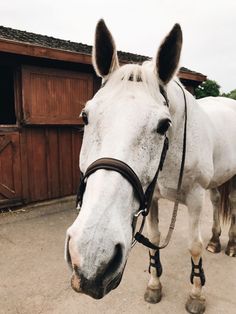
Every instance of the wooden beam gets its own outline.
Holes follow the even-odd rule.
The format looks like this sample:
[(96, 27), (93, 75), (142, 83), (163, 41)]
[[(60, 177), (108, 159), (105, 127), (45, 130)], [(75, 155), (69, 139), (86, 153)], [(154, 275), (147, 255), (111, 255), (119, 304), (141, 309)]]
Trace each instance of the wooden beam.
[(43, 58), (52, 59), (56, 60), (72, 62), (86, 64), (92, 64), (92, 60), (91, 55), (63, 50), (45, 47), (34, 45), (30, 43), (24, 43), (11, 40), (1, 39), (0, 40), (0, 51), (2, 52), (13, 53), (15, 54), (29, 56)]
[(207, 77), (206, 76), (199, 73), (195, 73), (182, 71), (180, 70), (178, 74), (178, 76), (180, 79), (184, 79), (189, 80), (201, 82), (205, 81)]
[[(25, 43), (13, 40), (0, 39), (0, 52), (12, 53), (15, 54), (34, 57), (64, 61), (92, 65), (92, 59), (91, 54), (80, 53), (59, 49), (45, 47), (37, 45), (30, 43)], [(190, 80), (202, 82), (202, 81), (206, 80), (206, 76), (199, 73), (194, 73), (182, 71), (180, 70), (178, 74), (179, 78)], [(129, 63), (129, 61), (120, 60), (121, 65)]]

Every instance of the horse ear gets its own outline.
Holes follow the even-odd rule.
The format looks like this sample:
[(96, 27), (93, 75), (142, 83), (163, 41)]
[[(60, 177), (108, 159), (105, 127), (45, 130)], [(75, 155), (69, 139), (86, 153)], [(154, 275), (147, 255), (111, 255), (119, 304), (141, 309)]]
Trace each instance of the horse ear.
[(94, 68), (98, 76), (104, 77), (111, 73), (116, 69), (119, 67), (119, 63), (115, 44), (114, 40), (103, 19), (101, 19), (97, 24), (95, 34), (95, 42), (92, 55)]
[(161, 45), (158, 51), (156, 62), (157, 70), (158, 75), (160, 80), (164, 85), (168, 83), (171, 79), (175, 73), (178, 67), (181, 52), (182, 44), (182, 32), (181, 28), (179, 24), (175, 24), (174, 26)]

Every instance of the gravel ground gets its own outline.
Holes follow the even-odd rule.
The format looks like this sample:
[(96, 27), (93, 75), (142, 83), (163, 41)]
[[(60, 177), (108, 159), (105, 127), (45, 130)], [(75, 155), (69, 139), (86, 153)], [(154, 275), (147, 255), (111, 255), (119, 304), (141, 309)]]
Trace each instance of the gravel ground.
[[(148, 279), (148, 250), (138, 244), (131, 252), (123, 278), (119, 287), (101, 300), (94, 300), (86, 296), (75, 293), (70, 287), (70, 274), (63, 256), (65, 232), (68, 226), (72, 223), (76, 216), (75, 210), (58, 211), (47, 215), (20, 213), (0, 215), (0, 313), (23, 314), (46, 314), (110, 313), (166, 313), (185, 313), (184, 307), (190, 285), (189, 281), (190, 267), (190, 257), (187, 250), (187, 211), (185, 207), (181, 207), (178, 216), (175, 230), (170, 245), (160, 253), (163, 266), (162, 282), (163, 286), (163, 300), (158, 304), (153, 305), (145, 302), (143, 296)], [(226, 256), (223, 251), (215, 255), (205, 251), (203, 257), (205, 271), (207, 280), (205, 291), (207, 299), (207, 314), (236, 314), (236, 259)], [(205, 246), (211, 234), (212, 212), (211, 206), (207, 197), (202, 220), (203, 239)], [(160, 209), (161, 213), (161, 223), (160, 227), (164, 235), (167, 231), (171, 215), (172, 203), (165, 201), (161, 201)], [(222, 248), (224, 249), (227, 243), (228, 225), (223, 229), (222, 238)]]

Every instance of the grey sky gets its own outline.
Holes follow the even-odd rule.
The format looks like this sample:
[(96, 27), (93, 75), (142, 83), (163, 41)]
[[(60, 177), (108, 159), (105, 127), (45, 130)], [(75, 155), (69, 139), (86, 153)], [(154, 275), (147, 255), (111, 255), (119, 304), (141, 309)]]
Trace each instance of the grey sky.
[(117, 1), (107, 0), (42, 0), (38, 1), (28, 0), (0, 0), (0, 25), (43, 34), (92, 45), (94, 36), (94, 29), (98, 18), (104, 18), (114, 37), (117, 45), (116, 49), (150, 56), (154, 56), (161, 41), (176, 22), (180, 23), (183, 30), (184, 42), (181, 65), (200, 72), (217, 81), (222, 86), (222, 91), (227, 92), (236, 88), (236, 0), (199, 0), (195, 1), (187, 0), (121, 0)]

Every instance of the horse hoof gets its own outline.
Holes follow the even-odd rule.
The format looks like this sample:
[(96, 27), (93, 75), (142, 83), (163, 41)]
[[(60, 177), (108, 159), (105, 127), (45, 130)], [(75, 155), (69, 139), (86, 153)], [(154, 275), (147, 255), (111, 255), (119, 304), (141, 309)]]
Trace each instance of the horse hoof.
[(144, 298), (146, 302), (155, 304), (156, 303), (160, 302), (162, 297), (162, 290), (161, 286), (159, 289), (152, 289), (148, 287), (147, 287), (146, 291), (144, 295)]
[(190, 296), (186, 304), (186, 309), (188, 313), (195, 314), (201, 314), (205, 312), (206, 304), (205, 300), (202, 300), (198, 298), (195, 299), (191, 297)]
[(221, 246), (220, 241), (215, 242), (211, 241), (210, 241), (207, 246), (206, 248), (209, 252), (213, 253), (217, 253), (221, 252)]
[(225, 251), (225, 254), (231, 257), (236, 257), (236, 243), (228, 242), (228, 244)]

